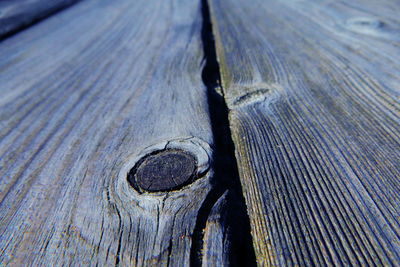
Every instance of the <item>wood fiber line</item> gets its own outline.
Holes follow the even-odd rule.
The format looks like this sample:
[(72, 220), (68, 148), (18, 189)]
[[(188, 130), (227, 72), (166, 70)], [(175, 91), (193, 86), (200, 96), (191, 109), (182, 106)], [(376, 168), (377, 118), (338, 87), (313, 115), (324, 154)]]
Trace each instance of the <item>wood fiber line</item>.
[(398, 265), (400, 261), (400, 156), (399, 123), (400, 67), (399, 34), (400, 22), (397, 16), (400, 6), (392, 1), (316, 1), (310, 0), (288, 1), (256, 1), (250, 4), (243, 0), (209, 0), (218, 60), (220, 64), (224, 96), (229, 108), (230, 123), (243, 190), (249, 213), (258, 265), (346, 265)]

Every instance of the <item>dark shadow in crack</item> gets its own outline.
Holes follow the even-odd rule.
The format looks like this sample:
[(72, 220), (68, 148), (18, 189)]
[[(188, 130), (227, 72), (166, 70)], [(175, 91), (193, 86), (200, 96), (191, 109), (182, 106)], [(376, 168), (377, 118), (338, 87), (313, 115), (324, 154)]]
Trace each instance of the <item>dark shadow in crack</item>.
[(230, 252), (229, 259), (230, 266), (256, 266), (256, 262), (251, 234), (250, 233), (250, 224), (240, 183), (234, 152), (234, 146), (229, 128), (228, 109), (222, 96), (216, 92), (220, 85), (220, 71), (217, 59), (209, 8), (207, 0), (201, 0), (202, 15), (203, 19), (202, 30), (202, 38), (205, 64), (202, 74), (202, 80), (207, 88), (209, 111), (215, 146), (213, 158), (213, 167), (216, 179), (212, 192), (203, 204), (199, 214), (194, 233), (191, 254), (191, 266), (201, 266), (201, 251), (203, 247), (203, 233), (208, 217), (213, 206), (226, 190), (229, 190), (229, 194), (227, 212), (227, 223), (226, 227), (229, 228), (230, 237), (229, 248)]

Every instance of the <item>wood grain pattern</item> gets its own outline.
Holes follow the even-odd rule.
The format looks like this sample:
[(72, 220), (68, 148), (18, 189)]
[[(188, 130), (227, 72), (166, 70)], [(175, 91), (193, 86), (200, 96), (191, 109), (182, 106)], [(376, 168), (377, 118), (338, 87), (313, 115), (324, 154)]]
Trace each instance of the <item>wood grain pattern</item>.
[(203, 258), (203, 266), (231, 266), (234, 264), (230, 262), (230, 255), (229, 251), (230, 245), (230, 240), (231, 230), (227, 221), (229, 220), (227, 212), (228, 211), (229, 199), (228, 192), (225, 192), (219, 200), (214, 205), (207, 220), (206, 226), (204, 230)]
[(80, 0), (54, 0), (50, 1), (44, 0), (2, 0), (0, 3), (0, 40), (6, 36), (23, 28), (60, 10), (71, 5)]
[(387, 266), (400, 264), (400, 150), (399, 140), (400, 38), (399, 1), (321, 1), (311, 0), (279, 1), (209, 0), (225, 99), (230, 110), (230, 125), (235, 146), (241, 181), (249, 212), (256, 255), (259, 266), (274, 265)]
[[(196, 1), (139, 1), (118, 0), (114, 1), (83, 1), (29, 29), (5, 40), (0, 45), (0, 244), (0, 266), (187, 266), (198, 253), (192, 251), (194, 230), (203, 230), (200, 220), (205, 203), (213, 203), (209, 199), (217, 182), (212, 165), (214, 141), (210, 121), (206, 88), (201, 79), (204, 57), (200, 31), (202, 24), (200, 3)], [(168, 192), (139, 193), (128, 184), (127, 175), (136, 162), (145, 155), (163, 149), (176, 149), (188, 151), (196, 157), (198, 179), (180, 190)]]

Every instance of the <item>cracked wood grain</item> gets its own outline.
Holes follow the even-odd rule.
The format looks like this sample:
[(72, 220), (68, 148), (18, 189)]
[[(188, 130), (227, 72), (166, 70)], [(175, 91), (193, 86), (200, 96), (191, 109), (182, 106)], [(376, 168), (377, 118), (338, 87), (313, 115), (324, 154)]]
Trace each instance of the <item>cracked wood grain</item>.
[(279, 1), (209, 0), (224, 96), (229, 108), (230, 126), (235, 146), (240, 177), (249, 213), (256, 256), (259, 265), (303, 266), (314, 265), (345, 266), (400, 265), (400, 141), (399, 137), (400, 123), (399, 87), (400, 81), (399, 18), (400, 4), (394, 1), (317, 1), (311, 0)]
[[(212, 164), (214, 142), (210, 118), (206, 88), (201, 77), (204, 56), (201, 38), (202, 23), (200, 1), (139, 1), (117, 0), (113, 1), (83, 1), (29, 29), (6, 39), (0, 44), (0, 170), (0, 266), (186, 266), (197, 257), (208, 257), (192, 252), (194, 231), (203, 231), (201, 222), (207, 220), (208, 212), (220, 196), (212, 192), (218, 184)], [(179, 181), (179, 188), (157, 188), (156, 192), (139, 192), (128, 183), (128, 173), (141, 158), (156, 151), (168, 150), (188, 152), (196, 161), (196, 180)], [(216, 234), (208, 231), (208, 238)]]

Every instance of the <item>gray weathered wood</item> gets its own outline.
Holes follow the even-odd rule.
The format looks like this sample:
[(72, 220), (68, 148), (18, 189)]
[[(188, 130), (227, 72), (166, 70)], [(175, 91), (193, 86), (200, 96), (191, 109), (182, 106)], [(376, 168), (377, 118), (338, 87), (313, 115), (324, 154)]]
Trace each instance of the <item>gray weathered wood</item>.
[(227, 206), (229, 205), (228, 196), (228, 192), (225, 192), (220, 199), (216, 202), (211, 211), (206, 223), (206, 226), (204, 230), (203, 259), (204, 266), (229, 266), (230, 262), (229, 255), (230, 240), (229, 238), (231, 230), (226, 220), (229, 220), (227, 212), (228, 210)]
[(281, 0), (275, 1), (209, 0), (225, 99), (230, 109), (230, 122), (241, 180), (249, 212), (258, 265), (343, 265), (400, 265), (400, 147), (399, 143), (400, 35), (400, 6), (398, 1), (351, 1)]
[(70, 5), (80, 0), (12, 0), (11, 0), (2, 0), (0, 3), (0, 39), (9, 34), (29, 25), (34, 22), (46, 17)]
[[(127, 0), (101, 1), (83, 1), (29, 29), (5, 40), (0, 45), (0, 250), (0, 265), (13, 266), (187, 266), (198, 253), (192, 251), (194, 231), (202, 231), (204, 227), (198, 224), (199, 217), (206, 204), (216, 182), (211, 164), (213, 140), (206, 89), (201, 79), (203, 64), (203, 49), (201, 41), (201, 17), (199, 1), (133, 1)], [(128, 173), (143, 156), (164, 149), (187, 151), (196, 158), (196, 180), (179, 190), (153, 193), (136, 191), (127, 180)]]

